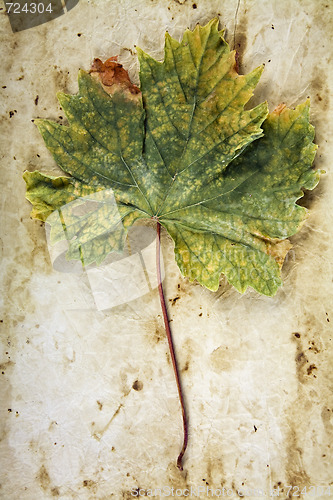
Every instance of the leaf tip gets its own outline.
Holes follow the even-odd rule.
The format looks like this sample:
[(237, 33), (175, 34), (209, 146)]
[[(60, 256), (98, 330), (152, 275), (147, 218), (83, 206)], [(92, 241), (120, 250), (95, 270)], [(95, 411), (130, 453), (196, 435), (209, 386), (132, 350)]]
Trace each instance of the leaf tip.
[(85, 69), (80, 68), (78, 74), (78, 78), (85, 76), (88, 74), (87, 71), (83, 70)]
[(209, 27), (218, 29), (219, 21), (219, 20), (218, 16), (216, 16), (210, 20), (207, 24), (206, 27), (210, 26)]
[(35, 124), (41, 134), (43, 135), (43, 131), (46, 129), (45, 124), (46, 120), (42, 119), (35, 119), (34, 122), (34, 126)]
[(144, 52), (139, 46), (135, 46), (135, 49), (139, 58), (141, 56), (145, 53)]
[(24, 180), (27, 185), (27, 188), (30, 181), (30, 178), (31, 172), (30, 172), (26, 170), (25, 170), (22, 175), (23, 180)]

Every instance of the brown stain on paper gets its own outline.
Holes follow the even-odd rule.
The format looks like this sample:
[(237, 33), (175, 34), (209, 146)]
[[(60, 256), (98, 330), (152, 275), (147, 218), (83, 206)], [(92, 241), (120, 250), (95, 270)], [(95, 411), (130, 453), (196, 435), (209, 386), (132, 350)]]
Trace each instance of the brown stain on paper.
[(143, 388), (143, 383), (141, 381), (137, 380), (135, 380), (132, 386), (132, 388), (136, 391), (141, 391)]
[(236, 52), (236, 67), (238, 72), (242, 73), (243, 57), (245, 53), (247, 45), (247, 30), (248, 24), (247, 11), (246, 7), (243, 13), (240, 12), (241, 4), (240, 2), (238, 12), (235, 18), (235, 23), (234, 33), (229, 36), (233, 35), (233, 37), (229, 42), (231, 46)]
[(88, 490), (92, 492), (90, 493), (96, 493), (98, 488), (98, 484), (96, 481), (89, 479), (84, 479), (82, 482), (82, 486)]
[(233, 367), (232, 358), (232, 354), (233, 353), (229, 352), (228, 346), (218, 346), (210, 355), (210, 364), (212, 368), (215, 372), (219, 373), (226, 370), (231, 370)]
[(48, 472), (45, 466), (43, 464), (39, 470), (37, 478), (39, 482), (41, 488), (46, 492), (50, 492), (52, 496), (58, 496), (60, 495), (59, 490), (57, 487), (52, 487), (51, 484), (51, 480)]
[(164, 326), (163, 321), (160, 314), (157, 318), (153, 318), (145, 323), (145, 337), (148, 343), (152, 348), (156, 348), (156, 345), (162, 342), (166, 342), (166, 335)]
[[(307, 473), (304, 469), (303, 465), (303, 456), (305, 451), (302, 448), (299, 443), (299, 436), (295, 427), (295, 422), (290, 422), (290, 429), (287, 440), (288, 446), (288, 454), (286, 466), (286, 485), (295, 487), (299, 487), (301, 491), (305, 487), (309, 488), (312, 484), (311, 479)], [(288, 497), (288, 498), (292, 498), (293, 489)]]
[[(318, 114), (318, 110), (325, 113), (328, 108), (330, 104), (330, 89), (328, 85), (327, 77), (323, 74), (322, 70), (315, 69), (311, 80), (309, 86), (311, 90), (312, 104)], [(321, 126), (321, 124), (316, 125), (316, 129), (318, 125)]]
[[(296, 397), (291, 406), (286, 410), (285, 421), (285, 439), (287, 454), (287, 459), (285, 465), (285, 484), (301, 489), (314, 485), (314, 479), (311, 475), (311, 470), (306, 469), (303, 458), (307, 453), (307, 444), (310, 434), (313, 441), (320, 432), (318, 425), (310, 416), (319, 409), (320, 402), (325, 400), (328, 394), (327, 379), (323, 373), (327, 373), (327, 365), (322, 355), (325, 339), (329, 338), (330, 334), (327, 328), (326, 314), (320, 315), (309, 312), (305, 315), (298, 331), (292, 333), (292, 339), (295, 344), (295, 369), (298, 383)], [(319, 438), (322, 442), (320, 446), (324, 450), (327, 442), (333, 437), (333, 428), (326, 428), (325, 423), (331, 418), (325, 406), (320, 414), (325, 428), (325, 433)], [(288, 498), (292, 498), (293, 489)]]

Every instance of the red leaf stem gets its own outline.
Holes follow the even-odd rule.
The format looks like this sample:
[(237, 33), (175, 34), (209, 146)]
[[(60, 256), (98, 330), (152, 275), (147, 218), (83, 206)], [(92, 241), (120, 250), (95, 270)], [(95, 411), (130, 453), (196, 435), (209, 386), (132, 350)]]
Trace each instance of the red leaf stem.
[(160, 235), (161, 225), (157, 219), (157, 228), (156, 251), (156, 262), (158, 285), (160, 300), (164, 321), (167, 338), (175, 377), (178, 391), (179, 399), (182, 411), (183, 425), (184, 434), (183, 445), (177, 460), (177, 467), (181, 470), (183, 470), (182, 461), (184, 455), (187, 447), (188, 437), (187, 420), (184, 401), (176, 358), (173, 344), (172, 335), (169, 323), (168, 315), (164, 296), (161, 277), (160, 254)]

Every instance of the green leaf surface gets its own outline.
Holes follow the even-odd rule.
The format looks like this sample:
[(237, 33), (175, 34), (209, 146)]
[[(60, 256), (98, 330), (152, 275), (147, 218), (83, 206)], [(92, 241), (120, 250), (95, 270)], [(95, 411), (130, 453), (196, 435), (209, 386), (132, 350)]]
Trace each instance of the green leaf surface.
[(309, 101), (293, 110), (280, 106), (269, 116), (266, 103), (244, 110), (258, 82), (263, 68), (259, 67), (246, 75), (239, 75), (236, 69), (235, 52), (230, 50), (218, 28), (218, 20), (213, 20), (205, 26), (186, 31), (180, 43), (166, 34), (164, 62), (158, 62), (139, 49), (141, 91), (131, 84), (124, 69), (112, 57), (104, 64), (97, 59), (90, 74), (81, 71), (79, 75), (79, 93), (74, 96), (59, 94), (59, 100), (69, 121), (68, 127), (46, 120), (36, 120), (39, 129), (57, 164), (69, 176), (53, 177), (37, 172), (26, 172), (27, 198), (33, 205), (33, 216), (51, 223), (51, 241), (67, 238), (69, 245), (68, 257), (82, 260), (84, 264), (101, 263), (108, 253), (122, 250), (128, 228), (140, 218), (158, 219), (174, 240), (176, 261), (183, 275), (213, 290), (217, 290), (221, 273), (242, 293), (249, 286), (266, 295), (274, 295), (281, 284), (280, 269), (290, 245), (287, 239), (298, 231), (306, 216), (306, 209), (295, 203), (303, 194), (302, 188), (313, 189), (319, 180), (319, 173), (311, 168), (316, 148), (313, 143), (314, 129), (309, 123)]

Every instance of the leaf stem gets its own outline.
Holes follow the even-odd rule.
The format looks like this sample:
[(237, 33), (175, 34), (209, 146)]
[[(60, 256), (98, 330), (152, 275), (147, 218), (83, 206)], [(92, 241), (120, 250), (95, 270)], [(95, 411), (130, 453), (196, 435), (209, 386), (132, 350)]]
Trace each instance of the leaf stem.
[(164, 321), (167, 338), (175, 377), (178, 391), (179, 399), (182, 411), (183, 425), (184, 434), (183, 445), (177, 460), (177, 465), (178, 469), (183, 470), (182, 461), (184, 455), (187, 447), (188, 437), (187, 420), (184, 401), (177, 363), (173, 343), (172, 337), (164, 295), (161, 277), (160, 254), (160, 236), (161, 226), (159, 221), (157, 219), (157, 228), (156, 251), (156, 262), (158, 286), (160, 300)]

